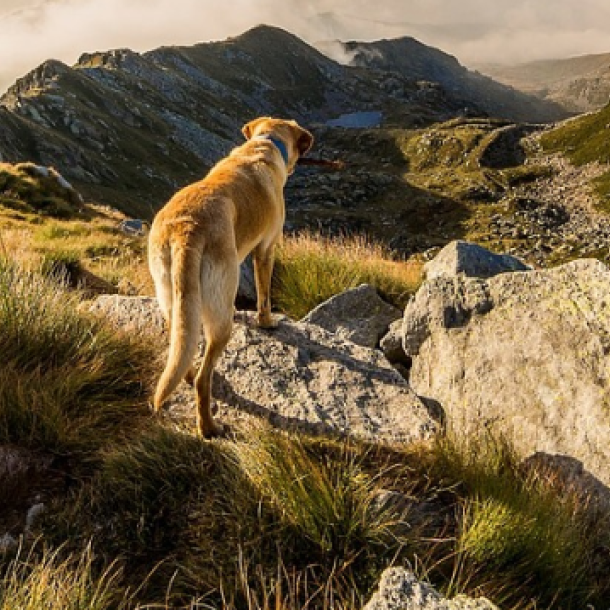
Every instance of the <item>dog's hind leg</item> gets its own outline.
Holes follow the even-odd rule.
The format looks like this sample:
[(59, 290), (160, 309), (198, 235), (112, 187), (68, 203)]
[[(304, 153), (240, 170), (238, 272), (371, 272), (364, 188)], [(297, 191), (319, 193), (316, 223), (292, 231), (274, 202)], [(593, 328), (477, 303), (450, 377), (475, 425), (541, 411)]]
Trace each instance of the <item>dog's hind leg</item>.
[(197, 428), (202, 437), (210, 437), (222, 434), (223, 430), (222, 426), (215, 423), (212, 414), (212, 384), (213, 372), (217, 362), (230, 338), (233, 324), (233, 307), (239, 279), (239, 269), (236, 261), (224, 262), (222, 268), (213, 268), (203, 275), (204, 290), (202, 315), (206, 344), (202, 363), (194, 381), (197, 395)]

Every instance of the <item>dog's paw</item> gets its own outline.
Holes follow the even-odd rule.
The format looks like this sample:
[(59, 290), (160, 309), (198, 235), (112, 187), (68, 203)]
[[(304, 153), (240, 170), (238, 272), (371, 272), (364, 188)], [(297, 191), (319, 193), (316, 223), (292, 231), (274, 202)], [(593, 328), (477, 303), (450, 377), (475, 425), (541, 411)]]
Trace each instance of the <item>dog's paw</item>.
[(269, 316), (257, 316), (257, 326), (262, 329), (268, 330), (272, 330), (278, 328), (278, 323), (273, 317)]
[(163, 409), (163, 404), (155, 404), (154, 401), (149, 401), (148, 404), (149, 410), (155, 415), (157, 415), (161, 413)]
[(230, 431), (229, 427), (222, 424), (216, 423), (213, 422), (211, 426), (205, 428), (201, 426), (198, 427), (198, 433), (202, 438), (207, 439), (226, 437)]

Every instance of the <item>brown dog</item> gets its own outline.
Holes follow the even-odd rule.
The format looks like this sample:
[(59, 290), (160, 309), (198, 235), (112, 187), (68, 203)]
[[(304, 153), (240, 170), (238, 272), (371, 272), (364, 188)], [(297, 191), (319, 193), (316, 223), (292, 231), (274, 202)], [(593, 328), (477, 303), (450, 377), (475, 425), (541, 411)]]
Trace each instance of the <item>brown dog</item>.
[[(285, 215), (283, 188), (297, 161), (313, 145), (313, 136), (294, 121), (263, 117), (247, 123), (242, 130), (247, 142), (236, 148), (215, 166), (204, 179), (182, 189), (160, 210), (153, 222), (149, 238), (149, 264), (159, 304), (170, 330), (170, 345), (167, 363), (158, 383), (153, 407), (157, 411), (183, 378), (194, 382), (197, 396), (197, 428), (206, 438), (221, 433), (223, 428), (214, 422), (211, 411), (211, 385), (213, 370), (231, 335), (235, 298), (239, 281), (239, 264), (252, 251), (257, 291), (258, 324), (263, 327), (272, 326), (270, 292), (275, 246), (281, 237)], [(202, 324), (206, 342), (202, 365), (197, 373), (191, 368), (196, 353)]]

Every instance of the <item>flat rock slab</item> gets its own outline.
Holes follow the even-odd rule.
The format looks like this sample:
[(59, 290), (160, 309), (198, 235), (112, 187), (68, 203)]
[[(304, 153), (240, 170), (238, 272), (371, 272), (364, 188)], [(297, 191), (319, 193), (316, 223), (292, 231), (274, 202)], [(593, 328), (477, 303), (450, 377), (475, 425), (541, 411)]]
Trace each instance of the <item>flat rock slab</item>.
[[(254, 314), (238, 312), (231, 340), (216, 368), (213, 392), (221, 421), (247, 414), (264, 417), (279, 427), (353, 435), (371, 441), (411, 442), (429, 438), (437, 431), (438, 425), (427, 409), (396, 370), (391, 367), (380, 351), (360, 346), (312, 324), (296, 323), (280, 317), (278, 328), (264, 331), (254, 326)], [(120, 325), (136, 332), (154, 329), (158, 332), (163, 327), (155, 299), (111, 296), (98, 299), (92, 306), (93, 311), (104, 314)], [(195, 421), (194, 392), (186, 383), (182, 383), (166, 405), (171, 418)], [(166, 350), (168, 338), (164, 335), (161, 349)]]

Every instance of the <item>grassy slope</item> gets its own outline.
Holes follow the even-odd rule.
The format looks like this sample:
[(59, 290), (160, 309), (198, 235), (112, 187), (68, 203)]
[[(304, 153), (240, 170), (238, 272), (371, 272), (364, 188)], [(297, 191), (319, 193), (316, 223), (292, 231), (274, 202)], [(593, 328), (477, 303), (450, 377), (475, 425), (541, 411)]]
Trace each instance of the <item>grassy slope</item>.
[[(544, 136), (541, 141), (545, 150), (552, 152), (560, 152), (567, 155), (573, 163), (580, 165), (590, 163), (610, 164), (610, 139), (608, 135), (608, 127), (610, 123), (610, 104), (600, 111), (582, 116), (564, 123)], [(604, 210), (610, 212), (610, 170), (595, 181), (600, 201), (600, 207)]]
[[(144, 408), (155, 350), (146, 338), (121, 335), (77, 310), (75, 298), (53, 283), (5, 262), (0, 270), (0, 323), (5, 330), (0, 344), (5, 364), (0, 391), (0, 439), (49, 459), (54, 473), (63, 472), (64, 484), (41, 491), (48, 512), (33, 530), (39, 541), (1, 559), (0, 608), (96, 609), (135, 608), (147, 602), (159, 607), (260, 608), (354, 608), (363, 605), (386, 565), (409, 563), (448, 594), (463, 592), (488, 596), (505, 607), (534, 608), (535, 601), (547, 608), (582, 608), (586, 602), (599, 603), (609, 592), (596, 549), (608, 534), (604, 520), (592, 524), (585, 518), (584, 505), (570, 494), (523, 474), (506, 446), (494, 441), (472, 446), (441, 442), (428, 446), (392, 448), (330, 438), (316, 438), (274, 430), (264, 423), (235, 425), (232, 437), (207, 443), (174, 428), (168, 420), (152, 420)], [(389, 491), (397, 494), (389, 504), (379, 502)]]
[(101, 278), (100, 284), (107, 290), (120, 290), (129, 293), (150, 291), (150, 279), (146, 271), (145, 258), (145, 241), (140, 237), (127, 235), (120, 230), (120, 224), (126, 217), (119, 212), (106, 207), (82, 202), (75, 191), (58, 187), (56, 178), (46, 179), (27, 170), (30, 164), (0, 164), (0, 251), (29, 268), (52, 268), (73, 266), (90, 271)]
[[(0, 609), (24, 608), (79, 609), (133, 608), (148, 602), (171, 608), (197, 600), (201, 607), (254, 608), (355, 608), (368, 598), (384, 566), (411, 562), (419, 574), (450, 595), (461, 592), (487, 596), (507, 608), (580, 608), (607, 600), (610, 569), (599, 549), (608, 547), (607, 515), (590, 522), (581, 501), (543, 478), (534, 480), (519, 469), (510, 450), (496, 440), (478, 446), (464, 441), (409, 448), (392, 448), (278, 432), (267, 427), (236, 426), (233, 438), (207, 443), (148, 416), (145, 407), (149, 381), (153, 379), (154, 352), (146, 339), (120, 335), (77, 311), (77, 297), (45, 279), (4, 262), (0, 272), (0, 323), (5, 367), (0, 378), (0, 431), (2, 442), (50, 460), (59, 484), (38, 490), (49, 509), (34, 531), (41, 540), (29, 550), (1, 559)], [(423, 189), (472, 206), (470, 187), (494, 189), (504, 173), (461, 164), (490, 133), (486, 125), (462, 125), (458, 128), (395, 134), (409, 165), (406, 178)], [(130, 267), (144, 273), (133, 254), (143, 255), (143, 243), (122, 237), (110, 212), (42, 221), (35, 211), (4, 207), (2, 231), (5, 252), (22, 247), (30, 267), (36, 266), (31, 253), (71, 251), (88, 264), (104, 254), (95, 247), (129, 251), (116, 270), (119, 275)], [(303, 277), (303, 266), (335, 271), (316, 275), (338, 276), (336, 262), (352, 257), (346, 276), (353, 283), (353, 266), (358, 267), (358, 245), (337, 252), (327, 243), (305, 243), (288, 243), (282, 257), (287, 277)], [(401, 263), (382, 259), (372, 275), (400, 300), (406, 279), (417, 286), (417, 269), (404, 272)], [(304, 287), (275, 287), (301, 303), (311, 282)], [(402, 502), (381, 507), (378, 498), (389, 490), (401, 494)], [(428, 164), (430, 140), (436, 160)], [(380, 253), (365, 249), (368, 262)], [(21, 246), (26, 233), (33, 248)]]
[[(134, 608), (153, 603), (158, 607), (249, 608), (354, 608), (363, 605), (386, 565), (407, 563), (449, 595), (461, 592), (486, 596), (507, 608), (581, 608), (587, 602), (598, 603), (608, 595), (606, 567), (598, 551), (609, 531), (601, 514), (593, 525), (586, 517), (584, 504), (569, 493), (520, 472), (509, 449), (494, 440), (482, 445), (442, 442), (423, 447), (388, 447), (280, 432), (264, 424), (235, 424), (232, 437), (207, 443), (174, 428), (169, 420), (152, 420), (145, 407), (155, 362), (154, 349), (146, 338), (121, 335), (78, 310), (78, 294), (67, 292), (55, 282), (5, 262), (0, 269), (0, 327), (4, 366), (0, 380), (0, 445), (15, 447), (43, 461), (41, 480), (30, 479), (24, 491), (15, 482), (11, 496), (23, 502), (13, 507), (23, 516), (35, 497), (47, 506), (46, 516), (32, 530), (38, 541), (0, 559), (0, 609), (33, 608), (96, 610)], [(285, 264), (291, 275), (302, 276), (299, 252), (310, 267), (317, 251), (319, 268), (328, 268), (330, 261), (363, 254), (369, 265), (379, 252), (357, 243), (337, 257), (331, 243), (293, 243)], [(378, 265), (375, 275), (395, 287), (396, 261)], [(383, 504), (378, 500), (390, 491), (402, 500)]]
[[(94, 610), (141, 607), (145, 603), (158, 607), (249, 608), (354, 608), (363, 605), (386, 565), (408, 563), (448, 594), (463, 592), (488, 596), (505, 607), (534, 608), (535, 603), (548, 608), (582, 608), (586, 602), (598, 603), (609, 594), (607, 574), (597, 551), (607, 537), (607, 523), (600, 517), (592, 524), (585, 516), (585, 505), (570, 494), (520, 471), (510, 450), (497, 440), (471, 446), (443, 441), (427, 446), (387, 447), (278, 431), (266, 424), (236, 423), (231, 438), (207, 442), (175, 429), (169, 420), (153, 420), (144, 408), (155, 361), (153, 344), (146, 338), (122, 334), (78, 311), (76, 295), (41, 277), (4, 261), (0, 269), (0, 324), (4, 330), (0, 342), (4, 363), (0, 384), (0, 445), (20, 448), (41, 462), (44, 475), (61, 479), (51, 488), (26, 477), (21, 484), (47, 506), (45, 517), (34, 524), (33, 536), (18, 553), (1, 557), (0, 609), (35, 608)], [(379, 501), (390, 492), (395, 494), (391, 503)]]

